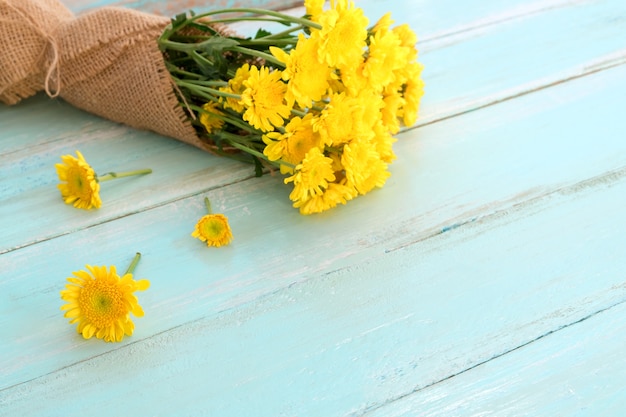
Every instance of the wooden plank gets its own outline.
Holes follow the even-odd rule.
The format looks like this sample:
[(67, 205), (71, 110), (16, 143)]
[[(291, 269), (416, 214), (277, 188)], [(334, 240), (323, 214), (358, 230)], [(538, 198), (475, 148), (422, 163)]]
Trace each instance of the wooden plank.
[[(182, 198), (191, 194), (251, 177), (251, 168), (215, 158), (177, 144), (169, 144), (158, 136), (123, 128), (72, 109), (65, 104), (55, 102), (41, 109), (43, 97), (20, 104), (18, 108), (0, 108), (0, 122), (8, 139), (0, 149), (8, 154), (0, 162), (0, 211), (0, 228), (3, 232), (0, 253), (22, 247), (72, 231)], [(576, 73), (594, 59), (625, 44), (621, 21), (611, 22), (624, 6), (622, 0), (614, 0), (572, 7), (555, 8), (501, 25), (489, 25), (488, 36), (474, 37), (475, 33), (459, 44), (429, 51), (423, 55), (428, 69), (424, 75), (429, 86), (424, 101), (422, 124), (463, 112), (535, 89), (548, 78), (551, 83), (572, 71)], [(128, 168), (131, 163), (153, 168), (156, 173), (143, 179), (124, 180), (123, 184), (106, 184), (105, 190), (111, 193), (106, 196), (107, 208), (90, 215), (78, 215), (68, 207), (63, 211), (50, 210), (47, 217), (32, 222), (19, 216), (31, 217), (28, 212), (16, 208), (26, 200), (30, 206), (49, 206), (57, 201), (53, 166), (61, 154), (72, 152), (78, 148), (97, 166), (106, 171)], [(541, 32), (548, 47), (531, 49), (525, 57), (520, 56), (498, 61), (497, 56), (504, 56), (507, 49), (525, 34)], [(553, 29), (546, 23), (556, 18), (561, 26), (570, 21), (578, 22), (566, 36), (561, 29)], [(24, 117), (39, 109), (43, 125), (25, 123)], [(456, 60), (466, 62), (464, 71), (458, 71), (450, 63)], [(485, 60), (494, 63), (483, 70)], [(20, 202), (14, 198), (17, 191), (21, 193)], [(22, 225), (19, 229), (11, 228), (12, 223)], [(123, 190), (122, 194), (113, 194), (112, 190)], [(157, 185), (162, 192), (151, 192)], [(176, 160), (189, 162), (171, 165)], [(174, 175), (182, 175), (184, 179), (179, 181)], [(550, 58), (558, 55), (558, 63)], [(20, 145), (23, 152), (14, 152)], [(565, 69), (574, 64), (574, 70)], [(586, 71), (596, 71), (597, 66)]]
[(626, 63), (626, 18), (626, 2), (618, 1), (578, 2), (567, 8), (556, 8), (545, 10), (541, 13), (532, 13), (522, 18), (505, 21), (497, 25), (481, 26), (475, 29), (437, 38), (421, 43), (421, 60), (425, 65), (423, 75), (426, 82), (426, 93), (423, 99), (423, 111), (417, 126), (430, 123), (547, 87), (606, 68)]
[[(34, 416), (50, 410), (71, 416), (89, 411), (96, 415), (127, 413), (157, 415), (183, 414), (336, 416), (361, 415), (486, 362), (626, 300), (623, 272), (626, 265), (622, 247), (626, 224), (622, 209), (626, 203), (626, 168), (615, 174), (571, 187), (401, 249), (378, 253), (344, 267), (314, 271), (322, 259), (315, 259), (311, 249), (320, 247), (319, 242), (282, 249), (282, 256), (275, 255), (276, 241), (260, 253), (251, 249), (274, 236), (258, 222), (258, 214), (246, 222), (239, 218), (241, 244), (223, 252), (196, 253), (183, 259), (173, 246), (182, 245), (183, 232), (169, 226), (170, 241), (149, 248), (140, 274), (153, 278), (153, 289), (142, 297), (146, 312), (132, 341), (114, 347), (96, 342), (83, 342), (62, 325), (49, 297), (55, 298), (58, 289), (52, 283), (28, 296), (28, 312), (13, 301), (12, 311), (25, 313), (1, 326), (7, 337), (19, 333), (19, 328), (38, 328), (36, 333), (22, 336), (44, 346), (11, 350), (13, 357), (2, 365), (11, 374), (30, 374), (34, 356), (57, 363), (58, 368), (48, 374), (39, 363), (31, 380), (1, 391), (6, 415)], [(284, 280), (292, 285), (234, 309), (228, 291), (257, 278), (267, 281)], [(102, 259), (103, 253), (119, 255), (118, 234), (105, 238), (91, 256)], [(154, 238), (156, 226), (139, 236), (128, 234), (127, 250)], [(334, 226), (332, 220), (314, 231), (331, 239), (338, 251), (345, 243), (327, 229)], [(95, 235), (102, 237), (113, 231), (104, 225), (90, 236), (75, 235), (74, 245)], [(163, 331), (175, 316), (198, 319)], [(288, 278), (271, 259), (285, 263), (297, 277)], [(178, 262), (159, 262), (168, 251)], [(14, 294), (14, 288), (3, 286), (0, 294)], [(62, 357), (72, 358), (72, 365), (61, 366)], [(207, 269), (203, 275), (197, 261), (201, 258)], [(252, 268), (244, 274), (240, 266), (244, 262)], [(48, 268), (53, 274), (65, 261)], [(131, 222), (119, 221), (117, 227), (129, 227)], [(166, 402), (150, 401), (146, 398), (167, 398)], [(618, 344), (611, 349), (615, 356), (621, 351)], [(14, 280), (32, 280), (16, 274)], [(439, 405), (456, 404), (443, 399)], [(458, 399), (464, 394), (448, 394)], [(312, 237), (303, 233), (303, 241)]]
[(623, 351), (626, 341), (626, 306), (623, 302), (618, 305), (559, 331), (545, 336), (531, 344), (435, 385), (382, 407), (366, 415), (370, 417), (395, 417), (420, 415), (424, 417), (447, 416), (475, 416), (484, 415), (515, 416), (526, 415), (551, 417), (556, 415), (583, 416), (623, 416), (626, 411), (626, 356)]
[[(250, 302), (298, 282), (356, 265), (376, 256), (413, 246), (443, 232), (486, 215), (506, 211), (533, 198), (541, 199), (564, 187), (575, 187), (595, 176), (601, 179), (625, 167), (626, 143), (621, 140), (626, 132), (617, 110), (626, 103), (626, 65), (479, 111), (402, 134), (397, 148), (401, 157), (393, 167), (393, 175), (386, 187), (325, 215), (304, 217), (289, 207), (287, 188), (273, 177), (245, 181), (90, 227), (0, 256), (0, 368), (9, 370), (3, 376), (2, 387), (14, 385), (115, 349), (107, 344), (82, 342), (63, 321), (54, 302), (65, 276), (87, 264), (126, 264), (137, 250), (146, 255), (137, 274), (153, 279), (153, 287), (143, 298), (151, 321), (143, 319), (133, 340), (140, 340), (206, 316)], [(234, 244), (218, 251), (208, 250), (189, 236), (198, 217), (204, 213), (202, 199), (206, 194), (212, 199), (215, 209), (229, 215), (235, 235)], [(36, 337), (19, 337), (21, 330), (40, 327)], [(58, 204), (49, 208), (50, 216), (67, 208)], [(570, 147), (563, 148), (563, 137), (569, 138)], [(404, 258), (413, 265), (413, 251)], [(603, 280), (593, 284), (605, 288)]]

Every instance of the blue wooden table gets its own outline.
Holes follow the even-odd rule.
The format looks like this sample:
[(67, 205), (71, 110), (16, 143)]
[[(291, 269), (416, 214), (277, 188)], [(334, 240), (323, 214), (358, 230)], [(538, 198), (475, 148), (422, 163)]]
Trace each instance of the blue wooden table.
[[(429, 416), (625, 416), (626, 410), (626, 4), (623, 0), (407, 0), (397, 1), (357, 0), (372, 22), (389, 10), (397, 23), (409, 23), (417, 33), (426, 91), (417, 125), (397, 134), (396, 155), (386, 187), (320, 215), (302, 216), (291, 205), (280, 176), (254, 177), (252, 166), (209, 154), (174, 140), (107, 121), (41, 94), (13, 106), (0, 105), (0, 416), (9, 416)], [(86, 264), (125, 267), (139, 250), (143, 255), (135, 276), (151, 280), (150, 289), (138, 295), (146, 316), (135, 320), (136, 332), (119, 344), (81, 338), (59, 310), (65, 279)], [(78, 148), (98, 172), (150, 167), (153, 174), (109, 183), (102, 187), (103, 208), (88, 212), (63, 204), (58, 193), (54, 163)], [(189, 236), (204, 211), (204, 197), (229, 218), (235, 240), (223, 248), (209, 248)], [(212, 7), (200, 1), (65, 1), (75, 13), (110, 4), (170, 15), (192, 8), (198, 11)], [(276, 6), (278, 2), (252, 1), (248, 4)]]

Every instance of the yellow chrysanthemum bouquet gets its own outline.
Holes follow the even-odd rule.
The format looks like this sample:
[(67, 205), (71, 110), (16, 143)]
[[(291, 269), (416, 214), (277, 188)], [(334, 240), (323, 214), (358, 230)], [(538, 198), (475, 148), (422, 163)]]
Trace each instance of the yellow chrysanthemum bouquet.
[[(180, 102), (188, 111), (199, 138), (218, 154), (255, 162), (258, 176), (273, 166), (286, 176), (283, 182), (294, 185), (289, 198), (302, 214), (317, 213), (342, 204), (377, 187), (382, 187), (389, 176), (388, 165), (396, 158), (391, 146), (402, 121), (407, 127), (415, 123), (424, 85), (420, 77), (422, 66), (417, 61), (416, 36), (406, 24), (393, 27), (389, 13), (371, 27), (362, 10), (347, 0), (331, 0), (329, 9), (324, 9), (324, 0), (307, 0), (305, 17), (300, 18), (266, 10), (250, 9), (225, 9), (197, 15), (180, 15), (173, 19), (157, 42), (165, 57), (166, 66), (176, 86)], [(252, 39), (231, 36), (217, 25), (244, 20), (277, 22), (285, 26), (284, 30), (274, 34), (260, 28)], [(221, 14), (249, 13), (243, 16), (219, 18)]]
[[(156, 132), (218, 154), (255, 163), (257, 175), (279, 169), (293, 189), (289, 197), (302, 214), (318, 213), (382, 186), (389, 176), (388, 165), (394, 158), (392, 144), (402, 122), (406, 126), (414, 125), (423, 89), (421, 66), (417, 61), (416, 36), (407, 25), (394, 26), (388, 13), (371, 26), (363, 11), (348, 0), (306, 0), (304, 18), (262, 9), (224, 9), (196, 15), (190, 12), (171, 19), (118, 7), (101, 7), (75, 17), (59, 0), (0, 0), (0, 15), (3, 31), (0, 37), (0, 102), (12, 105), (43, 90), (51, 97), (59, 97), (84, 110), (127, 125)], [(275, 34), (260, 28), (253, 37), (241, 37), (227, 25), (246, 21), (281, 27)], [(76, 179), (63, 170), (64, 180)], [(97, 207), (96, 201), (86, 205)]]

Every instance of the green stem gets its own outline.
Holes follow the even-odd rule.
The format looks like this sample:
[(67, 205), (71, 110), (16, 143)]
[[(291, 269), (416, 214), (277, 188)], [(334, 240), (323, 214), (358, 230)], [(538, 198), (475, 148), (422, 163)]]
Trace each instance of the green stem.
[(285, 165), (292, 168), (295, 168), (295, 165), (280, 160), (274, 161), (269, 160), (267, 156), (261, 152), (255, 150), (238, 142), (232, 141), (228, 141), (232, 146), (247, 153), (255, 156), (277, 167), (280, 167), (280, 165)]
[(294, 108), (292, 108), (291, 111), (291, 113), (302, 118), (306, 116), (307, 113), (304, 111), (299, 110)]
[(117, 172), (110, 172), (97, 177), (97, 182), (102, 182), (114, 179), (131, 176), (138, 175), (143, 175), (152, 173), (152, 169), (141, 169), (137, 170), (115, 173)]
[[(227, 8), (204, 13), (196, 15), (187, 20), (194, 21), (207, 16), (220, 14), (233, 13), (247, 13), (261, 15), (273, 16), (285, 21), (299, 24), (317, 29), (322, 29), (321, 25), (308, 19), (295, 17), (278, 12), (270, 10), (255, 8)], [(244, 21), (250, 19), (245, 17), (239, 17), (239, 21)]]
[(239, 45), (244, 46), (242, 47), (249, 46), (253, 46), (257, 45), (262, 46), (283, 46), (296, 45), (297, 41), (297, 38), (287, 39), (258, 38), (257, 39), (243, 40), (239, 41)]
[(185, 81), (181, 80), (177, 78), (174, 78), (175, 83), (180, 87), (184, 87), (195, 93), (198, 92), (206, 93), (203, 95), (215, 94), (213, 95), (224, 97), (237, 99), (241, 99), (241, 95), (230, 93), (224, 92), (216, 89), (197, 84), (191, 80)]
[(207, 211), (208, 214), (212, 214), (212, 210), (210, 200), (206, 196), (204, 200)]
[(239, 52), (245, 54), (262, 58), (266, 61), (273, 63), (281, 68), (285, 68), (285, 64), (274, 57), (273, 55), (252, 49), (239, 46), (235, 46), (228, 49), (232, 50), (230, 51)]
[(141, 253), (137, 252), (133, 260), (124, 274), (124, 275), (128, 274), (132, 274), (141, 257)]
[(272, 34), (255, 39), (256, 40), (265, 40), (278, 38), (279, 39), (283, 38), (285, 35), (289, 35), (290, 33), (298, 31), (304, 28), (304, 25), (299, 25), (292, 28), (287, 29), (283, 31)]

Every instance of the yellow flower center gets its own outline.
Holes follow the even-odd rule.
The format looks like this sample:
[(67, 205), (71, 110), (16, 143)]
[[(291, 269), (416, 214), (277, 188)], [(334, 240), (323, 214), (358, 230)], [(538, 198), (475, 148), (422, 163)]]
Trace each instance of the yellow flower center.
[(218, 218), (213, 218), (203, 223), (202, 228), (202, 232), (207, 238), (214, 239), (218, 239), (225, 233), (225, 228), (223, 222)]
[(84, 170), (79, 167), (73, 167), (68, 170), (68, 184), (72, 193), (79, 196), (82, 200), (89, 200), (91, 197), (91, 188), (85, 186), (85, 182), (86, 178), (84, 178), (85, 174)]
[(122, 289), (117, 283), (104, 280), (93, 280), (86, 283), (80, 292), (77, 303), (86, 318), (98, 328), (103, 328), (112, 325), (117, 321), (128, 315), (129, 311), (124, 302), (124, 294)]
[(232, 239), (232, 232), (228, 223), (227, 217), (221, 214), (209, 214), (202, 217), (198, 222), (192, 235), (193, 236), (207, 243), (208, 246), (214, 246), (218, 247), (228, 244)]

